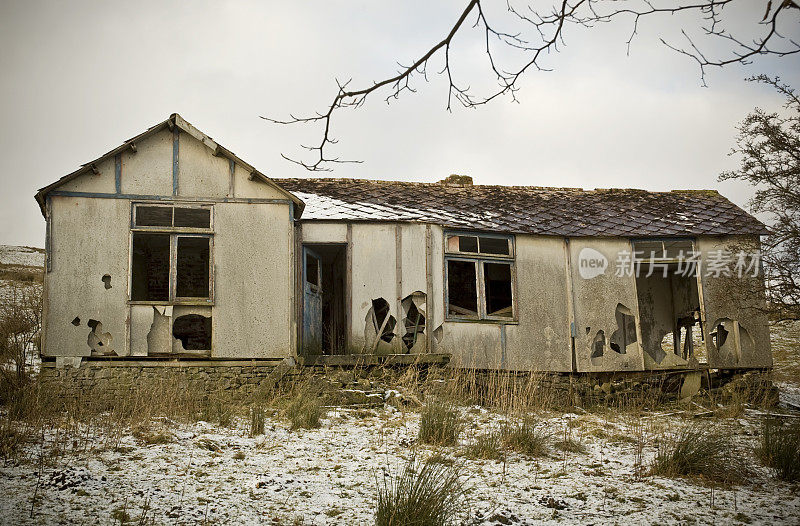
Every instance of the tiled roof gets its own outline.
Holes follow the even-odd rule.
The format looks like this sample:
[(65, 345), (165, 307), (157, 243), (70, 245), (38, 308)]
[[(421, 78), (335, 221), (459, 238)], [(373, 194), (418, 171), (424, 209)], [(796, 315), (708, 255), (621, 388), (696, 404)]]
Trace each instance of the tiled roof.
[(434, 223), (448, 227), (474, 230), (566, 236), (621, 236), (630, 237), (747, 234), (766, 234), (766, 226), (715, 191), (689, 190), (654, 192), (632, 189), (585, 190), (572, 188), (561, 188), (402, 182), (327, 178), (311, 179), (273, 179), (275, 183), (299, 197), (306, 205), (301, 220), (386, 221), (404, 221)]

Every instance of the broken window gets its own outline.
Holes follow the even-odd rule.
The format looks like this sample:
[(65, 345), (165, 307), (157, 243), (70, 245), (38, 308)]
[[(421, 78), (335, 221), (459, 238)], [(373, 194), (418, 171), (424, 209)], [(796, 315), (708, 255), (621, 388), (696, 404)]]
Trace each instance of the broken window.
[(306, 253), (306, 281), (310, 284), (316, 287), (319, 287), (319, 278), (320, 270), (319, 259), (311, 254)]
[(515, 313), (513, 288), (513, 237), (493, 235), (470, 235), (453, 234), (447, 236), (446, 248), (448, 253), (471, 253), (457, 257), (446, 256), (447, 314), (449, 318), (513, 319)]
[(177, 240), (176, 275), (176, 297), (188, 297), (207, 298), (209, 294), (209, 275), (210, 237), (195, 237), (178, 236)]
[(170, 251), (170, 234), (134, 232), (133, 237), (131, 273), (131, 299), (135, 301), (169, 301)]
[[(136, 205), (134, 207), (134, 224), (132, 236), (131, 277), (131, 301), (166, 303), (178, 301), (184, 302), (198, 300), (205, 302), (211, 300), (211, 269), (212, 255), (211, 210), (208, 206)], [(110, 286), (110, 275), (106, 284)]]
[(210, 208), (196, 208), (176, 207), (174, 210), (174, 226), (177, 227), (204, 228), (210, 228)]
[(135, 223), (138, 226), (161, 226), (172, 227), (173, 209), (171, 206), (136, 206)]
[(173, 337), (181, 341), (182, 346), (186, 350), (211, 350), (212, 340), (212, 318), (196, 314), (188, 314), (176, 318), (173, 323), (172, 329)]
[(456, 316), (478, 317), (478, 302), (476, 282), (476, 263), (472, 261), (448, 260), (447, 265), (448, 303), (448, 314)]
[(167, 229), (183, 228), (202, 229), (211, 229), (211, 208), (206, 205), (187, 205), (178, 206), (170, 205), (135, 204), (134, 225), (138, 227), (163, 227)]
[(504, 317), (509, 318), (513, 317), (511, 266), (509, 263), (495, 263), (483, 262), (484, 272), (483, 271), (486, 303), (486, 314), (490, 317)]
[(508, 236), (486, 235), (460, 235), (460, 234), (447, 235), (447, 252), (454, 253), (461, 253), (482, 254), (504, 256), (511, 256), (512, 239)]

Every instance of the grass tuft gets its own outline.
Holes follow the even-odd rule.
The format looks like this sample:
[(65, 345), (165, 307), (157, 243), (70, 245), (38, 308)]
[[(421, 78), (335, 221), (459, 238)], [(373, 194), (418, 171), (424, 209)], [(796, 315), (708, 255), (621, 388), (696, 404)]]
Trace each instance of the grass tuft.
[(752, 471), (743, 456), (737, 451), (730, 433), (720, 426), (687, 425), (673, 435), (667, 437), (661, 444), (651, 466), (650, 474), (671, 477), (696, 477), (723, 484), (743, 483)]
[(459, 467), (439, 462), (419, 462), (412, 457), (396, 475), (384, 472), (383, 479), (378, 481), (375, 526), (442, 526), (454, 523), (457, 515), (463, 506), (464, 494)]
[(291, 429), (313, 429), (321, 427), (321, 419), (325, 416), (326, 412), (317, 395), (312, 389), (302, 388), (295, 392), (295, 395), (289, 400), (284, 409), (283, 413), (289, 420), (291, 424)]
[(422, 411), (418, 439), (422, 443), (438, 445), (455, 445), (462, 430), (463, 424), (455, 407), (448, 403), (435, 400), (425, 405)]
[(777, 477), (782, 480), (792, 482), (800, 480), (800, 421), (785, 425), (778, 420), (769, 419), (762, 422), (761, 444), (756, 451), (758, 457), (765, 465), (774, 470)]

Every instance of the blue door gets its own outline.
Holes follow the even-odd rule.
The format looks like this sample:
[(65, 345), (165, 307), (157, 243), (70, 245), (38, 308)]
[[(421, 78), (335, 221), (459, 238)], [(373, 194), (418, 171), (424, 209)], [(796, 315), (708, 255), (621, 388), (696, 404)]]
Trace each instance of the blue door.
[(307, 247), (303, 247), (303, 292), (304, 296), (303, 309), (303, 350), (305, 355), (317, 355), (322, 353), (322, 282), (321, 259), (317, 254)]

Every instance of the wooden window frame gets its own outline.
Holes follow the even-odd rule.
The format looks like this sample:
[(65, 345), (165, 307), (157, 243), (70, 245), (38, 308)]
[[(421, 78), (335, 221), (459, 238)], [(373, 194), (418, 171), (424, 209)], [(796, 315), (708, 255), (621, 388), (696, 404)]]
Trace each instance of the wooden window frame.
[[(129, 251), (128, 294), (128, 305), (165, 305), (210, 306), (214, 305), (215, 288), (214, 287), (214, 207), (210, 204), (187, 203), (135, 202), (131, 207)], [(133, 238), (136, 233), (145, 233), (168, 234), (170, 239), (169, 254), (170, 259), (169, 282), (169, 294), (167, 301), (153, 300), (135, 300), (131, 299), (133, 289), (132, 285)], [(209, 294), (208, 298), (200, 297), (180, 297), (176, 295), (177, 283), (177, 257), (178, 239), (182, 237), (192, 237), (205, 238), (209, 240)], [(210, 210), (210, 221), (209, 228), (201, 228), (166, 226), (137, 226), (135, 222), (136, 216), (136, 210), (138, 206), (178, 208), (202, 208)]]
[[(463, 322), (514, 324), (518, 322), (516, 274), (516, 252), (515, 239), (514, 235), (485, 234), (472, 232), (454, 231), (444, 231), (444, 294), (445, 320)], [(451, 314), (449, 306), (449, 261), (473, 262), (476, 267), (476, 285), (478, 314), (474, 316)], [(485, 263), (503, 263), (509, 265), (511, 277), (512, 317), (490, 316), (487, 312), (485, 286)], [(454, 236), (463, 236), (501, 238), (508, 240), (510, 254), (504, 255), (454, 251), (448, 250), (448, 239)]]

